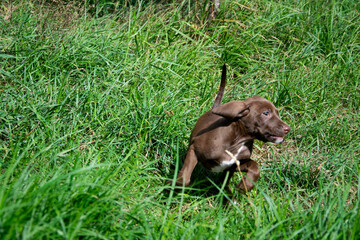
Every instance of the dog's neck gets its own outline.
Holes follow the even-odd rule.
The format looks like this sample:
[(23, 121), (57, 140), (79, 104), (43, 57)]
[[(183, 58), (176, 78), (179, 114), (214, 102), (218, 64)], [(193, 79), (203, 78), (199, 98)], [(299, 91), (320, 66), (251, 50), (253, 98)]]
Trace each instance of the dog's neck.
[(248, 130), (244, 124), (241, 120), (237, 120), (232, 123), (234, 134), (235, 132), (236, 136), (234, 140), (234, 142), (239, 143), (253, 141), (256, 137), (252, 135), (248, 132)]

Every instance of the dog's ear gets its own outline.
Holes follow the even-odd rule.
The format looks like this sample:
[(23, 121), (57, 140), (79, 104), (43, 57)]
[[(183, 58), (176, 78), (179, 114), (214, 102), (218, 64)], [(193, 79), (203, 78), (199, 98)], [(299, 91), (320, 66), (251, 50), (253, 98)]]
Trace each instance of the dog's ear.
[(250, 112), (249, 107), (245, 102), (239, 101), (233, 101), (220, 106), (212, 110), (212, 113), (228, 118), (232, 119), (237, 117), (240, 118), (245, 116)]

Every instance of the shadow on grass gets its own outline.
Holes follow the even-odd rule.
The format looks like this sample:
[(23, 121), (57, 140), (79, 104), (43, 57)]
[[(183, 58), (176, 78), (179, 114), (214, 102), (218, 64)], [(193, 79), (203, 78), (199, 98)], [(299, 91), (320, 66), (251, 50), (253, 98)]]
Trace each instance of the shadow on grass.
[[(186, 194), (196, 197), (205, 197), (203, 198), (214, 197), (220, 194), (220, 190), (223, 185), (224, 180), (223, 173), (214, 173), (207, 170), (199, 163), (198, 163), (195, 168), (192, 174), (191, 178), (191, 182), (190, 186), (184, 188), (177, 186), (172, 187), (172, 185), (168, 184), (168, 180), (173, 181), (174, 177), (178, 172), (175, 172), (176, 168), (175, 164), (172, 164), (170, 168), (171, 170), (169, 174), (165, 175), (165, 180), (164, 184), (166, 192), (165, 196), (166, 198), (173, 188), (175, 193), (179, 193), (183, 192)], [(179, 153), (179, 158), (181, 161), (179, 164), (178, 171), (182, 168), (186, 153), (186, 148)]]

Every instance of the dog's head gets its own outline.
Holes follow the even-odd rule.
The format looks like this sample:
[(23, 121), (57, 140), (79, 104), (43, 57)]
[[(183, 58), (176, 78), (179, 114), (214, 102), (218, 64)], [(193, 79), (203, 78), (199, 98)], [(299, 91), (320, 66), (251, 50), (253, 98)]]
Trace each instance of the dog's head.
[(248, 130), (249, 134), (255, 136), (256, 138), (265, 142), (281, 143), (290, 130), (290, 128), (285, 122), (280, 119), (278, 111), (274, 105), (269, 101), (261, 97), (256, 96), (246, 99), (245, 102), (249, 108), (249, 114), (240, 119), (244, 124)]
[(248, 134), (262, 141), (266, 142), (281, 143), (290, 130), (290, 128), (285, 122), (281, 120), (279, 116), (278, 111), (274, 105), (269, 101), (263, 98), (255, 96), (245, 100), (244, 102), (240, 101), (236, 101), (227, 103), (223, 105), (212, 110), (212, 113), (228, 118), (240, 121), (244, 124), (247, 130)]

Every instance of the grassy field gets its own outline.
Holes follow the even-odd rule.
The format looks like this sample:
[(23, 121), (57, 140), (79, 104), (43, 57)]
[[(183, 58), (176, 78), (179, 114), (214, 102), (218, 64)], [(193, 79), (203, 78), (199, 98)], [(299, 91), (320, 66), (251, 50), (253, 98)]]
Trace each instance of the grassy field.
[[(219, 14), (214, 18), (210, 17), (207, 1), (123, 1), (116, 3), (109, 1), (31, 1), (16, 1), (4, 0), (0, 8), (0, 239), (360, 239), (360, 148), (360, 2), (351, 0), (327, 1), (298, 0), (259, 0), (223, 1)], [(198, 167), (191, 187), (176, 193), (164, 184), (166, 180), (173, 179), (183, 161), (190, 132), (198, 117), (212, 106), (220, 81), (221, 67), (225, 62), (228, 67), (228, 82), (223, 102), (244, 99), (256, 95), (268, 98), (279, 108), (281, 117), (293, 128), (283, 144), (277, 145), (257, 142), (252, 158), (261, 165), (261, 177), (249, 197), (238, 195), (238, 205), (222, 205), (227, 196), (222, 190), (222, 184), (217, 183)], [(235, 176), (230, 185), (234, 187), (240, 176)]]

